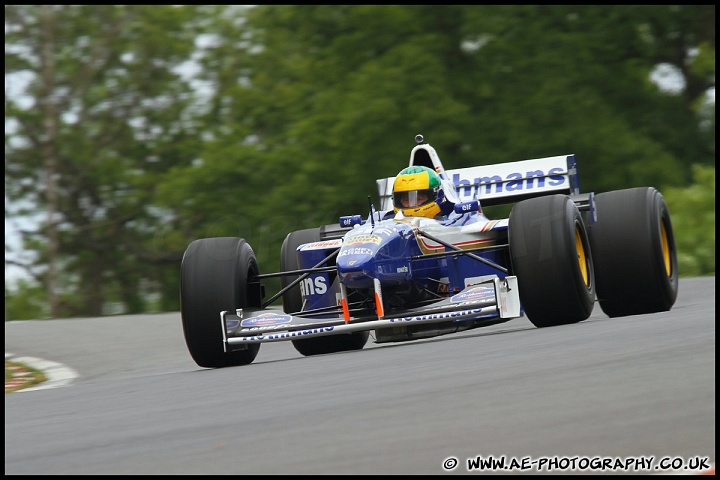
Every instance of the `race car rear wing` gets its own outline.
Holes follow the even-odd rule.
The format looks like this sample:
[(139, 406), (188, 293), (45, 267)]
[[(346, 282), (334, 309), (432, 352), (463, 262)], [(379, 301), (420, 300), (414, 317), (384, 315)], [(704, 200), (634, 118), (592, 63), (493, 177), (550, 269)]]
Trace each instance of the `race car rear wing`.
[[(452, 184), (460, 201), (464, 202), (477, 199), (482, 206), (488, 206), (513, 203), (529, 198), (558, 193), (576, 196), (580, 194), (576, 159), (574, 154), (563, 155), (501, 164), (480, 166), (449, 170), (444, 169), (436, 152), (430, 145), (422, 144), (413, 148), (410, 159), (410, 166), (415, 165), (427, 166), (434, 169), (440, 176), (446, 185)], [(381, 210), (392, 210), (392, 192), (394, 177), (377, 179), (377, 184)]]

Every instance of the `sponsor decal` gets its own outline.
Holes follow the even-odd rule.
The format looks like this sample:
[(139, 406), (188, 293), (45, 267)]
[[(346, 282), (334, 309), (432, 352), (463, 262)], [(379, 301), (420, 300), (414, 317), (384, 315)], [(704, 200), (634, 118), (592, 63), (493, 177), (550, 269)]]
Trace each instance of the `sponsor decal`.
[(483, 313), (483, 308), (478, 308), (476, 309), (468, 310), (456, 312), (447, 312), (443, 313), (422, 315), (389, 319), (391, 323), (407, 322), (418, 321), (435, 320), (439, 320), (463, 316), (468, 316)]
[(340, 257), (350, 255), (362, 255), (369, 256), (373, 254), (373, 250), (369, 248), (363, 247), (354, 247), (346, 248), (344, 247), (337, 256)]
[(467, 202), (460, 204), (457, 208), (462, 212), (469, 212), (474, 210), (478, 208), (472, 203), (474, 202)]
[(288, 315), (272, 313), (265, 313), (260, 315), (242, 320), (240, 325), (244, 327), (257, 326), (272, 325), (285, 324), (291, 321), (292, 317)]
[(290, 325), (286, 324), (280, 325), (275, 325), (259, 326), (242, 328), (238, 330), (235, 336), (239, 336), (239, 334), (259, 331), (284, 330), (288, 329), (289, 327), (296, 328), (316, 328), (317, 323), (302, 323), (300, 324), (296, 324)]
[(512, 172), (502, 175), (483, 176), (472, 179), (462, 179), (458, 173), (453, 174), (452, 180), (458, 192), (464, 192), (464, 197), (471, 197), (494, 194), (506, 192), (519, 194), (529, 190), (548, 188), (555, 188), (567, 182), (567, 168), (555, 167), (546, 171), (538, 169), (525, 172)]
[(379, 245), (383, 239), (380, 236), (372, 234), (363, 234), (361, 235), (355, 235), (346, 237), (344, 244), (346, 246), (355, 245), (370, 244), (374, 244)]
[(323, 241), (310, 243), (305, 245), (300, 248), (301, 251), (314, 250), (318, 250), (332, 248), (339, 248), (342, 244), (342, 239), (336, 239), (334, 240)]
[(316, 276), (311, 276), (304, 279), (300, 283), (301, 294), (303, 297), (313, 295), (321, 295), (327, 292), (328, 288), (327, 283), (328, 279), (322, 275), (318, 275)]
[(261, 341), (266, 340), (281, 339), (292, 338), (320, 333), (329, 332), (333, 331), (335, 327), (329, 326), (330, 327), (315, 328), (313, 329), (301, 330), (290, 332), (274, 334), (251, 336), (241, 337), (241, 341)]
[(479, 286), (467, 289), (460, 293), (451, 297), (451, 302), (455, 303), (459, 302), (472, 301), (476, 301), (489, 298), (495, 298), (494, 287)]
[(339, 222), (342, 227), (351, 227), (355, 225), (363, 225), (362, 215), (353, 215), (351, 216), (340, 216)]
[(240, 324), (240, 320), (238, 319), (231, 319), (225, 318), (226, 330), (229, 331), (236, 327)]

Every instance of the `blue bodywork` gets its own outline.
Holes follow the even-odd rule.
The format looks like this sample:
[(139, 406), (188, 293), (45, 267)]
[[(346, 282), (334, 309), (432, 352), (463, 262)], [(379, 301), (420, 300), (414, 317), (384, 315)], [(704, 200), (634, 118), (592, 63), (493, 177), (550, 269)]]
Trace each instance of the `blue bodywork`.
[[(299, 268), (312, 268), (340, 247), (335, 258), (336, 272), (313, 273), (303, 280), (301, 288), (306, 310), (337, 306), (341, 295), (341, 285), (361, 299), (371, 299), (374, 292), (374, 281), (378, 279), (388, 309), (405, 309), (453, 295), (492, 276), (506, 277), (508, 264), (506, 248), (492, 248), (507, 243), (507, 224), (491, 221), (475, 211), (456, 215), (443, 220), (396, 218), (391, 215), (385, 220), (357, 222), (344, 236), (341, 243), (328, 244), (327, 248), (318, 248), (318, 244), (313, 244), (312, 248), (298, 247)], [(451, 245), (455, 245), (455, 250), (427, 238), (421, 232), (431, 232)], [(458, 252), (483, 247), (484, 251), (473, 251), (474, 255), (481, 256), (487, 263)], [(487, 228), (486, 232), (462, 233), (473, 224)]]

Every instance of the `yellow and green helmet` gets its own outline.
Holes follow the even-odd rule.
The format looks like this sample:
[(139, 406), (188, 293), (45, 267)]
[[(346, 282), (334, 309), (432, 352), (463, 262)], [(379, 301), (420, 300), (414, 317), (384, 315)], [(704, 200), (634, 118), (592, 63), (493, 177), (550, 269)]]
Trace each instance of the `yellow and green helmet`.
[(444, 200), (441, 179), (435, 171), (427, 167), (421, 166), (411, 166), (404, 169), (396, 176), (393, 188), (393, 205), (396, 213), (401, 210), (405, 216), (419, 216), (433, 218), (441, 213), (440, 205)]

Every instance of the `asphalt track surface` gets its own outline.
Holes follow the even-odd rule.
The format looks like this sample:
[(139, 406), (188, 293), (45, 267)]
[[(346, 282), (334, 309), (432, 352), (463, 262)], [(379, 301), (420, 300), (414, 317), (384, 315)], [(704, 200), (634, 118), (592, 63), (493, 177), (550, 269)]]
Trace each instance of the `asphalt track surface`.
[[(533, 463), (532, 469), (501, 470), (492, 473), (532, 473), (542, 461), (547, 474), (649, 474), (668, 473), (654, 467), (664, 458), (672, 459), (682, 474), (694, 458), (715, 464), (715, 277), (681, 279), (678, 301), (671, 312), (610, 319), (596, 306), (590, 319), (575, 325), (537, 329), (524, 318), (459, 334), (400, 344), (367, 344), (365, 350), (303, 358), (288, 342), (263, 344), (255, 362), (248, 366), (211, 370), (197, 367), (186, 351), (179, 313), (44, 321), (5, 322), (5, 351), (65, 364), (80, 376), (63, 386), (5, 395), (5, 474), (459, 474), (491, 472), (471, 469), (467, 461), (479, 458)], [(564, 469), (562, 465), (581, 465), (583, 460), (624, 461), (629, 469)], [(652, 461), (650, 470), (638, 470), (633, 461)]]

